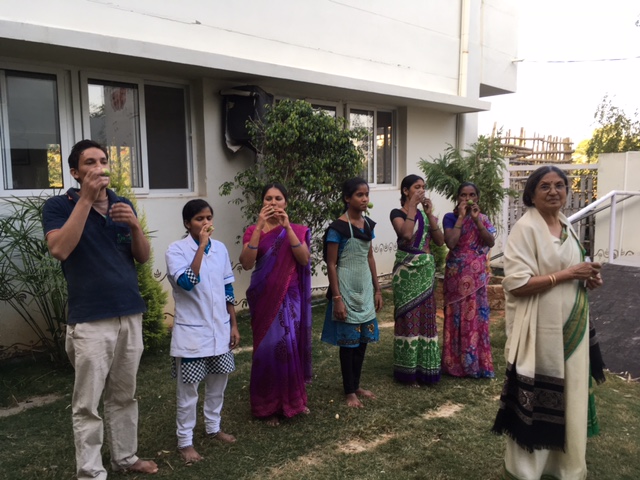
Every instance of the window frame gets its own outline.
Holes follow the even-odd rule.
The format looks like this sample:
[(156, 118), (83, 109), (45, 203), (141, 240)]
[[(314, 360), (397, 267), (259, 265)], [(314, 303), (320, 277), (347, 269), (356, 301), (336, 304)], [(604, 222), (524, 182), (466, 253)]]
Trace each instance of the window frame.
[(55, 193), (66, 190), (76, 183), (69, 171), (67, 160), (72, 144), (73, 134), (73, 115), (71, 101), (72, 97), (71, 88), (70, 70), (62, 68), (54, 68), (43, 65), (22, 64), (7, 62), (1, 62), (0, 67), (0, 125), (8, 125), (8, 112), (6, 108), (6, 71), (20, 72), (55, 76), (58, 111), (57, 113), (59, 125), (62, 179), (63, 183), (62, 189), (54, 188), (39, 189), (41, 188), (21, 189), (5, 188), (5, 183), (12, 182), (12, 173), (11, 166), (6, 164), (10, 156), (10, 140), (4, 131), (0, 128), (0, 199), (14, 197), (21, 198), (39, 196), (45, 193)]
[(133, 187), (132, 190), (138, 196), (146, 196), (150, 194), (148, 175), (147, 149), (146, 138), (146, 116), (144, 98), (144, 79), (138, 78), (93, 72), (88, 70), (80, 70), (81, 102), (80, 106), (82, 123), (83, 138), (91, 138), (89, 99), (89, 86), (90, 80), (103, 81), (128, 84), (136, 86), (138, 91), (138, 129), (140, 149), (139, 153), (141, 161), (141, 177), (142, 187)]
[[(187, 162), (187, 188), (157, 189), (151, 189), (149, 185), (149, 191), (151, 195), (158, 193), (164, 195), (170, 194), (185, 195), (196, 195), (195, 186), (196, 171), (197, 167), (194, 156), (192, 118), (192, 110), (191, 106), (193, 102), (191, 85), (187, 82), (182, 83), (176, 82), (156, 80), (145, 80), (143, 87), (147, 85), (180, 89), (184, 92), (185, 129), (184, 133), (185, 137)], [(148, 169), (148, 157), (144, 158)], [(145, 121), (146, 119), (146, 107), (145, 109)]]
[[(398, 167), (398, 162), (397, 145), (398, 141), (397, 116), (397, 109), (389, 107), (385, 107), (372, 105), (351, 103), (347, 102), (345, 105), (345, 116), (351, 129), (351, 110), (373, 111), (373, 160), (373, 177), (374, 181), (369, 182), (370, 187), (378, 189), (394, 189), (397, 187)], [(390, 113), (392, 117), (391, 125), (392, 129), (391, 142), (391, 178), (389, 183), (377, 183), (377, 159), (376, 134), (378, 119), (378, 112)]]

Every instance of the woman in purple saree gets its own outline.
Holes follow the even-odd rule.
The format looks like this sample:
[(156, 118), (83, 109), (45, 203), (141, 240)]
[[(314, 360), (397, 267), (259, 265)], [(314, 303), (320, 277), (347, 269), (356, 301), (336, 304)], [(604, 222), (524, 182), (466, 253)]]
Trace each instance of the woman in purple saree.
[(289, 418), (302, 413), (308, 414), (306, 384), (311, 382), (311, 279), (309, 243), (311, 234), (306, 226), (291, 224), (285, 211), (287, 195), (285, 187), (278, 184), (269, 184), (263, 190), (263, 206), (256, 224), (247, 228), (243, 238), (243, 249), (239, 260), (246, 271), (255, 266), (247, 293), (253, 333), (253, 357), (250, 386), (250, 396), (252, 413), (255, 417), (266, 420), (269, 425), (277, 426), (281, 417)]

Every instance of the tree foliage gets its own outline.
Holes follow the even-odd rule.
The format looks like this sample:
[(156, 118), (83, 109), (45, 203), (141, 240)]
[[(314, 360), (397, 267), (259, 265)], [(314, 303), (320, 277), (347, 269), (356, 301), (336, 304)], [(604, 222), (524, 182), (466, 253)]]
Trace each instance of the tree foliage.
[(457, 200), (457, 191), (461, 183), (469, 181), (476, 184), (480, 191), (480, 205), (482, 210), (495, 224), (502, 207), (505, 196), (516, 194), (511, 190), (503, 187), (503, 174), (506, 167), (499, 137), (491, 137), (479, 136), (477, 141), (466, 149), (462, 150), (449, 145), (445, 152), (431, 162), (421, 159), (419, 166), (425, 176), (425, 189), (437, 191), (455, 204)]
[(611, 99), (607, 96), (605, 96), (595, 112), (594, 116), (595, 122), (598, 126), (594, 131), (592, 137), (589, 141), (586, 151), (587, 156), (595, 161), (600, 153), (614, 153), (640, 150), (640, 121), (637, 110), (631, 118), (620, 108), (614, 105)]
[(335, 118), (321, 111), (316, 110), (307, 102), (299, 100), (284, 100), (267, 110), (263, 122), (247, 122), (257, 156), (256, 164), (234, 176), (234, 181), (226, 182), (219, 188), (222, 195), (229, 195), (236, 189), (242, 196), (230, 202), (241, 205), (241, 211), (248, 224), (254, 224), (262, 206), (261, 191), (264, 185), (271, 182), (279, 182), (287, 188), (289, 197), (287, 211), (291, 222), (308, 226), (312, 233), (312, 267), (314, 271), (322, 259), (322, 238), (324, 227), (328, 221), (340, 215), (343, 209), (341, 198), (341, 185), (346, 180), (362, 173), (364, 155), (355, 142), (363, 138), (364, 132), (358, 129), (348, 129), (343, 118)]
[[(168, 294), (163, 288), (161, 284), (154, 276), (152, 268), (153, 264), (153, 250), (152, 248), (149, 260), (143, 264), (135, 262), (140, 292), (146, 306), (147, 310), (143, 315), (142, 325), (144, 346), (145, 352), (156, 352), (163, 344), (168, 332), (164, 319), (164, 311), (167, 301)], [(112, 159), (110, 163), (111, 168), (110, 187), (120, 196), (125, 197), (131, 201), (137, 213), (140, 224), (146, 236), (150, 236), (145, 214), (138, 209), (137, 203), (128, 172), (129, 162), (119, 160), (115, 161), (112, 155)]]

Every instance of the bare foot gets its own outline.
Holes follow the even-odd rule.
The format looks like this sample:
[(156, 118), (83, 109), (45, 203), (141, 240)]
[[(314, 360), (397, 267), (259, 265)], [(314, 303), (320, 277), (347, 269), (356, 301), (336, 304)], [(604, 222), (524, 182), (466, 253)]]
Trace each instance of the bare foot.
[(305, 407), (303, 411), (302, 410), (301, 414), (308, 415), (311, 413), (309, 408), (307, 407)]
[(267, 426), (274, 427), (276, 427), (280, 425), (280, 424), (278, 416), (274, 415), (269, 417), (268, 417), (265, 419), (264, 420)]
[(221, 430), (214, 434), (210, 434), (209, 437), (225, 443), (234, 443), (236, 442), (236, 438), (232, 435), (226, 433)]
[(360, 388), (356, 390), (356, 394), (357, 396), (361, 396), (366, 398), (375, 399), (377, 398), (371, 391)]
[(421, 388), (421, 386), (418, 382), (414, 382), (406, 385), (408, 385), (408, 387), (413, 388)]
[(353, 394), (348, 394), (345, 396), (346, 400), (346, 403), (348, 407), (359, 408), (363, 408), (364, 406), (360, 401), (354, 392)]
[(154, 474), (158, 472), (157, 464), (153, 461), (138, 459), (134, 464), (124, 470), (128, 472), (138, 473), (145, 474)]
[(179, 452), (183, 460), (186, 464), (190, 464), (198, 462), (203, 459), (193, 446), (186, 446), (188, 447), (178, 448), (178, 452)]

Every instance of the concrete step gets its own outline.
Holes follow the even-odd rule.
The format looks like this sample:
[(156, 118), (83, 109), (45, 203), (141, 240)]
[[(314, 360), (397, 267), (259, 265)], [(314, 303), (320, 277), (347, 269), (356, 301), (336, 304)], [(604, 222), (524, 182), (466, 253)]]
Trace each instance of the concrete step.
[[(632, 378), (640, 378), (640, 263), (628, 265), (619, 263), (616, 258), (616, 263), (604, 263), (601, 274), (604, 282), (602, 287), (589, 292), (590, 314), (592, 320), (595, 324), (604, 362), (609, 370), (618, 373), (628, 372)], [(635, 257), (620, 257), (620, 260), (629, 259)]]

